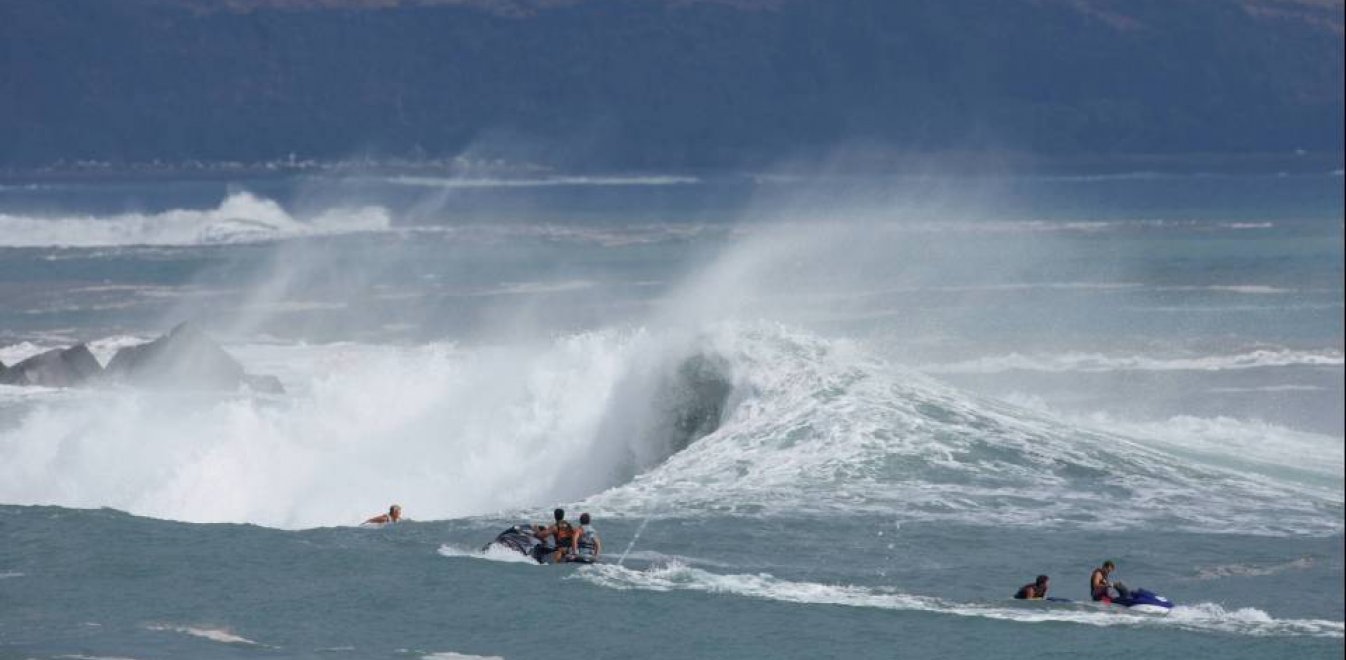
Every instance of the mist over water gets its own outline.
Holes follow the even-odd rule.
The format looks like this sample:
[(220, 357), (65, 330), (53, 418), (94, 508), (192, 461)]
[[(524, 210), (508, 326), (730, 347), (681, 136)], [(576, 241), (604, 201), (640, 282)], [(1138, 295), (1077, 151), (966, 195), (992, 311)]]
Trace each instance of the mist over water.
[[(838, 605), (864, 612), (917, 612), (979, 622), (1037, 622), (1234, 637), (1340, 640), (1340, 599), (1322, 592), (1293, 607), (1261, 599), (1262, 588), (1237, 581), (1270, 576), (1305, 585), (1340, 574), (1340, 556), (1321, 548), (1343, 532), (1341, 219), (1338, 186), (1304, 203), (1304, 181), (1283, 181), (1286, 210), (1183, 212), (1190, 180), (820, 181), (642, 177), (557, 177), (510, 181), (358, 177), (224, 186), (180, 181), (161, 195), (93, 186), (56, 211), (66, 192), (0, 191), (0, 360), (9, 365), (47, 349), (85, 340), (101, 361), (186, 319), (199, 323), (252, 373), (277, 375), (286, 394), (143, 391), (111, 386), (67, 390), (0, 386), (0, 504), (5, 515), (35, 529), (72, 515), (115, 536), (138, 525), (226, 546), (241, 538), (276, 552), (293, 542), (343, 558), (353, 547), (389, 563), (434, 561), (418, 570), (492, 588), (524, 568), (479, 550), (503, 525), (536, 518), (558, 505), (595, 514), (612, 553), (634, 544), (633, 562), (555, 578), (557, 589), (639, 593), (656, 605), (671, 590), (733, 608), (737, 598), (778, 606)], [(1106, 555), (1174, 588), (1189, 607), (1160, 623), (1086, 609), (1031, 611), (991, 601), (966, 575), (1071, 570)], [(143, 614), (130, 635), (186, 636), (202, 643), (271, 646), (266, 625)], [(394, 501), (416, 522), (394, 530), (347, 530)], [(165, 521), (249, 524), (271, 529), (176, 524), (26, 505), (118, 510)], [(1113, 186), (1109, 200), (1143, 188), (1152, 195), (1128, 210), (1090, 201), (1098, 186)], [(783, 543), (801, 519), (821, 537)], [(133, 212), (107, 200), (134, 193), (149, 200)], [(1275, 182), (1228, 180), (1230, 190), (1275, 188)], [(0, 575), (35, 571), (18, 557)]]
[[(290, 212), (273, 200), (236, 188), (215, 208), (97, 216), (3, 217), (13, 259), (50, 244), (59, 276), (29, 295), (24, 313), (51, 327), (3, 349), (8, 364), (66, 337), (92, 339), (105, 360), (132, 335), (147, 339), (182, 318), (204, 322), (253, 370), (278, 374), (292, 394), (284, 397), (182, 395), (165, 407), (147, 393), (116, 391), (48, 393), (7, 424), (5, 501), (101, 506), (178, 519), (247, 521), (291, 527), (343, 523), (393, 492), (429, 517), (455, 517), (591, 496), (645, 474), (708, 433), (707, 447), (745, 433), (748, 443), (706, 461), (724, 470), (767, 439), (809, 436), (834, 460), (860, 446), (884, 447), (884, 433), (909, 444), (922, 422), (943, 426), (933, 437), (948, 438), (963, 423), (956, 409), (981, 412), (979, 394), (957, 393), (955, 403), (922, 403), (932, 389), (907, 390), (914, 369), (1075, 421), (1042, 421), (1020, 411), (1043, 434), (1065, 433), (1055, 459), (1080, 448), (1076, 427), (1145, 429), (1223, 425), (1222, 433), (1172, 433), (1180, 460), (1211, 453), (1241, 434), (1309, 445), (1312, 465), (1341, 463), (1340, 432), (1318, 418), (1263, 418), (1284, 405), (1248, 410), (1238, 392), (1271, 390), (1280, 398), (1319, 400), (1341, 393), (1339, 253), (1306, 237), (1300, 219), (1247, 226), (1229, 221), (1001, 220), (993, 208), (1004, 183), (975, 181), (956, 196), (944, 179), (910, 201), (882, 188), (847, 183), (848, 200), (824, 186), (755, 187), (726, 197), (720, 222), (622, 222), (620, 208), (604, 222), (463, 224), (453, 210), (458, 190), (570, 190), (584, 207), (591, 190), (672, 189), (712, 196), (711, 184), (679, 177), (446, 182), (428, 198), (398, 196), (429, 181), (394, 177), (379, 200), (355, 200), (307, 182), (288, 195), (307, 211)], [(905, 408), (904, 417), (874, 413), (873, 429), (818, 430), (821, 417), (784, 425), (785, 411), (830, 378), (893, 384), (876, 392), (838, 385), (833, 393), (847, 410)], [(1171, 377), (1169, 388), (1203, 377), (1201, 416), (1164, 413), (1128, 420), (1128, 412), (1147, 407), (1140, 392), (1118, 401), (1107, 376), (1137, 372)], [(185, 269), (117, 282), (127, 261), (183, 263)], [(1211, 253), (1199, 270), (1164, 256), (1186, 243)], [(1249, 441), (1226, 446), (1233, 462), (1278, 453)], [(1309, 249), (1302, 273), (1283, 272), (1280, 252)], [(108, 455), (135, 455), (123, 474), (96, 474)], [(1156, 301), (1182, 302), (1195, 311), (1179, 318), (1147, 308)], [(855, 354), (848, 377), (826, 371), (838, 350)], [(768, 474), (789, 462), (784, 452), (755, 466)], [(1010, 443), (1015, 433), (988, 426), (976, 431)], [(741, 431), (752, 415), (769, 418), (773, 425)], [(1208, 328), (1203, 306), (1227, 306)], [(865, 485), (863, 499), (880, 499), (884, 489)], [(894, 480), (927, 483), (920, 470)], [(1266, 255), (1248, 253), (1250, 231)], [(898, 446), (886, 446), (880, 456), (902, 456)], [(947, 420), (920, 408), (943, 406)], [(229, 483), (254, 486), (227, 494)]]

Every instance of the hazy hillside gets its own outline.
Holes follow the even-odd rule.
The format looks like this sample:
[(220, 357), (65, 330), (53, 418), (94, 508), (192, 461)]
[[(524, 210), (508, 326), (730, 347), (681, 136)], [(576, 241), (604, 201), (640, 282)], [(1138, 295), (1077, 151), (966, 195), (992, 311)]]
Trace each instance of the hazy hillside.
[(0, 166), (25, 167), (78, 158), (126, 161), (300, 157), (336, 158), (364, 152), (386, 155), (451, 155), (466, 149), (523, 160), (592, 167), (745, 166), (844, 148), (877, 152), (1024, 152), (1059, 157), (1084, 155), (1341, 153), (1343, 142), (1342, 2), (1202, 0), (800, 0), (713, 2), (658, 0), (517, 1), (181, 0), (0, 0)]

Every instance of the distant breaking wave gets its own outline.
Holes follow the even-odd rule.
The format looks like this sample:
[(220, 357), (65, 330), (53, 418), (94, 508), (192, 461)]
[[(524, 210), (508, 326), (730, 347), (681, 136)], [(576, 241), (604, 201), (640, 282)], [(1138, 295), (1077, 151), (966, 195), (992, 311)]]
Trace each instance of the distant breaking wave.
[(262, 242), (310, 236), (330, 235), (388, 230), (391, 223), (389, 213), (381, 207), (341, 208), (329, 209), (311, 217), (297, 218), (274, 201), (245, 192), (230, 195), (215, 209), (175, 209), (152, 214), (128, 213), (105, 216), (57, 216), (49, 217), (0, 214), (0, 247), (97, 247), (120, 246), (181, 246)]
[(166, 624), (151, 624), (146, 626), (146, 630), (157, 631), (174, 632), (202, 638), (221, 643), (255, 646), (260, 646), (257, 642), (237, 635), (223, 629), (201, 626), (193, 626)]
[(1096, 353), (1069, 352), (1056, 355), (1028, 355), (1015, 352), (1006, 355), (985, 357), (945, 364), (930, 364), (920, 367), (921, 371), (934, 374), (988, 374), (1015, 371), (1095, 373), (1117, 371), (1209, 371), (1249, 369), (1269, 367), (1305, 366), (1343, 367), (1343, 353), (1339, 350), (1305, 351), (1286, 349), (1260, 349), (1236, 354), (1189, 357), (1112, 356)]
[(651, 176), (561, 176), (534, 178), (495, 178), (400, 176), (391, 177), (383, 180), (400, 185), (445, 188), (492, 188), (575, 186), (651, 186), (684, 185), (700, 183), (700, 179), (688, 176), (662, 175)]

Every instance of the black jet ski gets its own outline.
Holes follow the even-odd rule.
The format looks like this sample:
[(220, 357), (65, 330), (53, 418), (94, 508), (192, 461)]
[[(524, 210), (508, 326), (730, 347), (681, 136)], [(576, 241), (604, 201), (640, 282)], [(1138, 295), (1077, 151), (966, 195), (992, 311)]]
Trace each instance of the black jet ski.
[(493, 546), (499, 546), (533, 559), (539, 563), (547, 563), (555, 549), (548, 545), (536, 536), (537, 529), (531, 524), (525, 523), (512, 526), (498, 534), (494, 540), (482, 547), (482, 551), (486, 552)]
[(567, 554), (558, 562), (554, 562), (556, 548), (540, 539), (536, 535), (543, 527), (524, 523), (512, 526), (503, 531), (492, 541), (483, 546), (482, 551), (486, 552), (493, 546), (498, 546), (513, 551), (530, 558), (541, 564), (552, 563), (594, 563), (593, 559), (576, 555)]

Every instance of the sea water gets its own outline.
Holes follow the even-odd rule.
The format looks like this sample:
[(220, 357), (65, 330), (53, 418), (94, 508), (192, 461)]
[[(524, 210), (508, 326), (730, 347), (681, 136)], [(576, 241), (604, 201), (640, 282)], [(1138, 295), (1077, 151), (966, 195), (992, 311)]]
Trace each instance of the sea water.
[[(0, 362), (11, 364), (47, 349), (85, 341), (101, 360), (189, 319), (213, 336), (251, 372), (278, 376), (286, 393), (0, 387), (0, 657), (637, 657), (1340, 657), (1343, 651), (1343, 211), (1341, 172), (1284, 175), (945, 176), (456, 176), (361, 173), (258, 177), (8, 181), (0, 185)], [(593, 514), (606, 560), (595, 566), (537, 566), (482, 546), (510, 524), (546, 520), (555, 506)], [(1086, 601), (1089, 570), (1110, 558), (1123, 582), (1163, 593), (1178, 605), (1165, 617), (1079, 603), (1017, 603), (1008, 596), (1042, 572), (1052, 577), (1051, 596)], [(396, 501), (410, 520), (379, 529), (358, 524)]]

